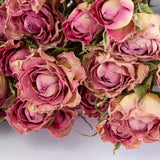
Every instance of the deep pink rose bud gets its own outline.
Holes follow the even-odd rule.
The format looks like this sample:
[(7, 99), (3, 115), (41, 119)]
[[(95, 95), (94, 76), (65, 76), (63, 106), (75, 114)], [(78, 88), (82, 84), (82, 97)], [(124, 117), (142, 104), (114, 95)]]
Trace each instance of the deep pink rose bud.
[[(81, 99), (81, 102), (79, 106), (82, 107), (83, 111), (84, 114), (87, 115), (90, 118), (100, 119), (103, 118), (103, 114), (102, 113), (105, 113), (107, 110), (108, 109), (108, 102), (106, 100), (98, 98), (94, 94), (94, 93), (89, 90), (87, 88), (83, 86), (80, 88), (80, 95), (81, 95), (82, 99)], [(95, 105), (97, 105), (97, 109), (101, 112), (99, 112), (96, 110)], [(97, 100), (97, 104), (95, 104)], [(102, 113), (99, 113), (102, 112)]]
[(134, 32), (134, 24), (131, 20), (133, 15), (134, 7), (134, 2), (133, 4), (132, 0), (96, 0), (91, 6), (89, 11), (91, 15), (92, 16), (93, 16), (98, 23), (105, 27), (106, 31), (107, 31), (108, 35), (119, 41), (121, 41), (127, 37)]
[(0, 72), (6, 76), (11, 76), (15, 78), (17, 77), (17, 74), (19, 74), (21, 70), (21, 65), (24, 59), (25, 59), (31, 54), (29, 50), (30, 49), (26, 49), (23, 43), (24, 42), (20, 42), (16, 44), (15, 43), (13, 40), (9, 40), (9, 41), (5, 43), (6, 44), (0, 46)]
[(83, 42), (87, 44), (102, 30), (102, 28), (99, 24), (98, 26), (97, 22), (89, 15), (87, 5), (86, 3), (81, 3), (73, 10), (68, 19), (64, 22), (62, 26), (66, 37), (71, 40), (74, 41), (78, 41)]

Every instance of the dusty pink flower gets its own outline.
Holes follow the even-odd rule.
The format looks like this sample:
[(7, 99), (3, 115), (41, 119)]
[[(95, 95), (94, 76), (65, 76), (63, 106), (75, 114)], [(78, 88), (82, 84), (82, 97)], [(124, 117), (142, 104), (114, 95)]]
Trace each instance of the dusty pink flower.
[(51, 125), (46, 125), (42, 128), (47, 129), (48, 129), (51, 135), (56, 138), (63, 138), (69, 135), (74, 123), (74, 119), (77, 115), (77, 112), (72, 109), (66, 108), (62, 108), (64, 109), (58, 110), (58, 112), (55, 119)]
[(2, 32), (0, 30), (0, 42), (2, 42), (2, 43), (7, 41), (7, 39), (6, 35)]
[[(41, 48), (48, 49), (53, 47), (51, 46), (62, 46), (64, 42), (64, 36), (62, 31), (60, 31), (61, 29), (61, 24), (64, 20), (64, 16), (58, 11), (55, 8), (52, 2), (52, 0), (46, 0), (46, 1), (41, 8), (38, 13), (34, 12), (30, 7), (25, 8), (21, 8), (18, 3), (17, 3), (18, 5), (16, 10), (11, 10), (9, 7), (11, 6), (8, 6), (8, 11), (9, 9), (10, 13), (7, 18), (6, 27), (5, 32), (10, 39), (18, 39), (22, 38), (25, 34), (29, 36), (34, 37), (38, 42), (41, 47)], [(14, 1), (18, 2), (18, 0), (14, 0)], [(8, 1), (12, 3), (14, 2), (10, 1)]]
[(0, 7), (0, 21), (1, 23), (0, 28), (0, 32), (4, 33), (6, 20), (7, 16), (7, 12), (6, 5), (4, 2)]
[(9, 40), (9, 41), (5, 43), (6, 44), (0, 46), (0, 72), (6, 76), (11, 76), (15, 78), (16, 78), (19, 73), (21, 70), (21, 65), (24, 59), (31, 54), (29, 50), (30, 49), (26, 49), (23, 43), (24, 42), (20, 42), (16, 44), (15, 43), (13, 40)]
[(4, 75), (0, 75), (0, 102), (3, 98), (4, 100), (5, 95), (6, 96), (8, 92), (8, 83), (5, 76)]
[(14, 11), (18, 9), (19, 6), (22, 10), (23, 9), (32, 8), (32, 10), (38, 13), (41, 8), (45, 2), (47, 0), (6, 0), (6, 3), (10, 10)]
[(100, 119), (103, 118), (103, 115), (96, 110), (95, 106), (96, 98), (97, 98), (97, 106), (98, 110), (99, 110), (104, 113), (105, 113), (108, 108), (108, 102), (107, 102), (103, 99), (98, 98), (94, 95), (94, 93), (87, 89), (87, 88), (83, 86), (80, 88), (80, 92), (81, 98), (82, 96), (81, 102), (79, 106), (83, 108), (83, 113), (89, 117), (90, 118)]
[(65, 36), (69, 39), (73, 41), (78, 41), (83, 42), (87, 44), (89, 44), (89, 40), (90, 42), (97, 34), (98, 33), (102, 30), (102, 28), (99, 24), (98, 26), (97, 22), (89, 15), (87, 5), (86, 3), (80, 3), (72, 12), (69, 17), (63, 24), (62, 26), (64, 30)]
[(17, 85), (19, 97), (24, 100), (28, 100), (32, 101), (36, 105), (38, 105), (37, 110), (42, 112), (46, 112), (54, 110), (59, 107), (67, 106), (74, 107), (80, 103), (81, 98), (78, 92), (78, 86), (82, 83), (85, 78), (85, 72), (81, 65), (81, 64), (78, 58), (76, 58), (73, 52), (59, 54), (57, 58), (58, 61), (52, 57), (49, 56), (40, 50), (34, 52), (35, 56), (30, 57), (23, 63), (22, 67), (22, 71), (19, 75), (18, 79), (19, 81)]
[(85, 57), (89, 61), (86, 63), (85, 61), (83, 64), (87, 74), (87, 78), (84, 83), (84, 85), (92, 91), (95, 92), (98, 97), (104, 97), (102, 96), (113, 97), (118, 96), (122, 91), (126, 89), (129, 91), (133, 89), (137, 84), (141, 83), (148, 74), (148, 70), (149, 70), (148, 66), (147, 66), (142, 63), (137, 62), (128, 63), (124, 61), (116, 59), (115, 59), (108, 54), (104, 52), (101, 48), (95, 48), (94, 51), (89, 54)]
[(15, 95), (14, 91), (11, 91), (7, 78), (3, 75), (0, 74), (0, 121), (3, 120), (5, 119), (3, 118), (7, 115), (6, 114), (5, 110), (9, 107), (11, 103), (15, 98), (16, 95)]
[(160, 64), (158, 65), (157, 76), (157, 83), (160, 89)]
[(160, 60), (160, 32), (159, 28), (160, 24), (160, 17), (159, 15), (155, 15), (143, 13), (136, 13), (138, 14), (134, 14), (134, 20), (141, 30), (136, 31), (136, 33), (131, 37), (122, 42), (113, 42), (112, 47), (112, 55), (125, 60), (126, 61), (140, 60), (145, 61), (156, 60)]
[(98, 125), (96, 127), (98, 132), (101, 136), (102, 140), (106, 142), (110, 142), (115, 143), (120, 141), (126, 148), (127, 149), (139, 148), (143, 142), (149, 143), (153, 142), (158, 141), (160, 140), (159, 130), (160, 118), (160, 113), (159, 109), (160, 99), (157, 95), (151, 93), (147, 93), (139, 104), (138, 103), (138, 99), (137, 94), (133, 93), (126, 96), (121, 99), (113, 99), (110, 101), (109, 112), (109, 119), (108, 121), (104, 121)]
[[(122, 41), (125, 37), (134, 32), (134, 25), (131, 21), (133, 14), (134, 5), (132, 1), (130, 0), (96, 0), (91, 6), (91, 7), (89, 11), (91, 15), (95, 18), (98, 23), (105, 27), (105, 28), (109, 35), (116, 39), (117, 40)], [(124, 32), (125, 30), (125, 34)]]
[(32, 109), (34, 106), (31, 102), (27, 101), (23, 101), (23, 102), (18, 98), (17, 98), (11, 107), (6, 111), (7, 115), (7, 117), (6, 118), (9, 123), (15, 130), (21, 134), (26, 134), (31, 131), (35, 131), (36, 132), (40, 129), (46, 124), (53, 118), (53, 115), (50, 115), (46, 113), (40, 113), (33, 110)]

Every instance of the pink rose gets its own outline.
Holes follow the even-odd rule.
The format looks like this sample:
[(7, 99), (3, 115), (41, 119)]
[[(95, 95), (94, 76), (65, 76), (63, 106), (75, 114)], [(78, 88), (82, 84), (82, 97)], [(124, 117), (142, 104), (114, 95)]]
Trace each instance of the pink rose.
[(81, 98), (78, 92), (78, 86), (82, 83), (85, 78), (85, 72), (81, 65), (80, 60), (76, 58), (73, 52), (65, 53), (58, 55), (57, 60), (54, 58), (47, 55), (39, 49), (38, 51), (34, 51), (35, 56), (30, 57), (22, 63), (22, 71), (19, 75), (18, 79), (19, 81), (17, 85), (19, 97), (23, 100), (28, 100), (32, 101), (36, 105), (38, 105), (37, 108), (38, 111), (45, 112), (52, 111), (60, 107), (62, 108), (64, 106), (74, 107), (80, 103)]
[(151, 93), (147, 93), (139, 104), (138, 103), (138, 99), (137, 94), (133, 93), (126, 96), (121, 99), (113, 99), (110, 101), (109, 112), (109, 119), (108, 121), (104, 121), (97, 126), (97, 130), (98, 132), (101, 136), (103, 141), (115, 143), (120, 141), (126, 148), (127, 149), (139, 148), (143, 142), (149, 143), (153, 142), (158, 141), (160, 140), (159, 130), (160, 122), (160, 108), (159, 110), (160, 98), (156, 95)]
[(96, 96), (101, 97), (105, 96), (110, 97), (114, 97), (120, 95), (123, 90), (127, 89), (127, 91), (129, 91), (133, 89), (137, 84), (141, 83), (148, 74), (148, 70), (149, 70), (148, 66), (138, 62), (127, 63), (127, 62), (121, 60), (115, 59), (108, 54), (104, 52), (101, 48), (95, 48), (94, 51), (89, 54), (84, 58), (88, 58), (88, 63), (84, 62), (83, 64), (87, 74), (87, 78), (84, 83), (84, 85), (92, 91), (96, 93)]
[(114, 38), (119, 41), (123, 40), (125, 37), (134, 32), (134, 25), (132, 21), (131, 23), (132, 15), (133, 17), (134, 3), (130, 0), (96, 0), (91, 6), (90, 11), (89, 9), (90, 14), (94, 17), (97, 22), (103, 26), (104, 26), (109, 36), (113, 37)]
[(67, 38), (73, 41), (78, 41), (83, 42), (87, 44), (102, 30), (102, 27), (96, 24), (98, 23), (89, 15), (87, 5), (86, 3), (81, 3), (73, 10), (68, 19), (64, 22), (62, 26), (64, 30), (64, 32)]
[[(8, 15), (7, 19), (5, 32), (10, 39), (18, 39), (22, 38), (25, 34), (29, 36), (33, 37), (38, 40), (39, 45), (44, 49), (48, 49), (53, 47), (51, 46), (62, 46), (64, 42), (64, 36), (62, 31), (60, 31), (61, 29), (61, 23), (63, 22), (64, 18), (64, 17), (60, 12), (56, 10), (53, 4), (52, 0), (46, 0), (46, 2), (41, 8), (38, 13), (34, 12), (31, 7), (23, 8), (22, 8), (18, 5), (16, 10), (9, 8), (10, 6), (7, 7), (10, 12)], [(17, 4), (18, 0), (14, 0)], [(9, 0), (9, 2), (12, 2), (13, 0)]]
[(158, 65), (157, 76), (157, 83), (160, 89), (160, 64)]
[(15, 99), (16, 95), (13, 89), (12, 91), (10, 87), (11, 83), (12, 82), (9, 82), (5, 76), (0, 74), (0, 110), (1, 114), (3, 111), (5, 114), (5, 110), (11, 105), (11, 102)]
[(1, 23), (0, 28), (0, 32), (4, 33), (6, 20), (7, 16), (7, 11), (5, 3), (3, 3), (0, 7), (0, 21)]
[(2, 32), (0, 30), (0, 43), (3, 43), (7, 41), (7, 39), (6, 35)]
[[(96, 97), (93, 92), (92, 92), (85, 87), (83, 85), (80, 89), (80, 94), (82, 97), (81, 102), (79, 106), (82, 107), (83, 111), (83, 113), (89, 117), (90, 118), (100, 119), (103, 118), (103, 115), (97, 111), (95, 107)], [(105, 102), (104, 99), (97, 98), (97, 106), (98, 110), (99, 110), (104, 113), (105, 113), (108, 108), (108, 102)]]
[(32, 10), (38, 13), (41, 8), (45, 2), (47, 0), (37, 0), (39, 1), (35, 0), (16, 0), (18, 1), (14, 0), (6, 0), (7, 6), (13, 11), (18, 9), (19, 6), (21, 9), (32, 8)]
[[(4, 101), (2, 99), (7, 95), (8, 91), (8, 84), (7, 80), (4, 75), (0, 75), (0, 102), (1, 100)], [(0, 103), (0, 104), (1, 104), (2, 103)]]
[(9, 87), (8, 81), (7, 80), (5, 76), (0, 74), (0, 122), (5, 119), (6, 114), (5, 110), (9, 107), (8, 106), (12, 101), (15, 95), (13, 94), (15, 93), (12, 93)]
[(24, 42), (20, 42), (16, 44), (15, 43), (13, 40), (11, 40), (5, 43), (5, 44), (0, 46), (0, 69), (1, 73), (5, 75), (6, 76), (11, 76), (15, 78), (16, 78), (19, 73), (21, 70), (21, 65), (24, 59), (31, 54), (29, 50), (30, 49), (26, 49), (23, 43)]
[(131, 37), (122, 42), (113, 42), (112, 46), (112, 50), (113, 50), (111, 53), (112, 55), (125, 60), (126, 61), (134, 61), (138, 60), (145, 61), (156, 60), (160, 60), (160, 32), (159, 28), (160, 24), (160, 17), (159, 15), (155, 15), (143, 13), (136, 13), (138, 14), (134, 14), (134, 20), (136, 23), (141, 29), (141, 30), (136, 31), (136, 33)]
[(64, 107), (63, 109), (59, 110), (58, 111), (57, 115), (55, 119), (51, 125), (46, 125), (42, 128), (47, 129), (48, 129), (51, 135), (55, 138), (63, 138), (69, 135), (74, 123), (74, 119), (77, 115), (77, 112), (72, 109), (66, 108)]
[(36, 132), (40, 129), (46, 124), (53, 118), (54, 114), (48, 115), (50, 114), (44, 113), (40, 113), (33, 110), (32, 109), (34, 106), (31, 102), (27, 101), (22, 102), (19, 98), (17, 98), (12, 106), (5, 112), (7, 113), (7, 117), (6, 118), (9, 123), (15, 130), (21, 134), (26, 134), (31, 131), (35, 131)]

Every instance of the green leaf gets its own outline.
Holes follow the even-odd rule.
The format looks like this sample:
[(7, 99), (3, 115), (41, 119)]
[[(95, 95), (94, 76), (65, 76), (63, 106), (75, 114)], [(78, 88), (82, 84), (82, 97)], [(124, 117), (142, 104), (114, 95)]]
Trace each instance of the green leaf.
[(145, 95), (148, 90), (151, 89), (152, 84), (154, 76), (153, 78), (153, 74), (154, 75), (152, 71), (148, 76), (143, 82), (143, 83), (136, 87), (135, 88), (134, 90), (135, 92), (138, 96), (138, 104), (140, 102)]
[(103, 34), (103, 39), (104, 51), (107, 52), (107, 48), (109, 44), (109, 36), (108, 36), (106, 31), (104, 31)]
[(140, 5), (139, 3), (139, 8), (140, 12), (148, 13), (153, 14), (155, 14), (153, 12), (148, 5), (149, 4), (145, 4), (141, 3)]
[(121, 142), (117, 142), (114, 146), (113, 153), (115, 156), (115, 151), (119, 149), (121, 146)]

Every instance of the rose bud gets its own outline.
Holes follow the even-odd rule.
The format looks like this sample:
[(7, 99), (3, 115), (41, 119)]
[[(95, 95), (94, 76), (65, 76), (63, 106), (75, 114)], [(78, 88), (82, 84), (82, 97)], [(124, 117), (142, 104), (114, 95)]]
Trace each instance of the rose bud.
[(74, 123), (74, 119), (77, 115), (77, 112), (72, 109), (66, 108), (64, 107), (63, 109), (59, 110), (58, 111), (56, 115), (56, 117), (53, 122), (49, 125), (47, 124), (42, 128), (47, 129), (48, 129), (51, 135), (55, 138), (63, 138), (69, 135)]
[(7, 4), (6, 2), (8, 8), (12, 11), (16, 11), (18, 9), (17, 5), (18, 6), (23, 10), (28, 8), (32, 8), (32, 10), (38, 13), (41, 8), (45, 2), (47, 0), (37, 0), (39, 1), (35, 0), (17, 0), (19, 1), (15, 0), (7, 0)]
[(86, 77), (85, 72), (78, 58), (76, 58), (73, 52), (63, 53), (57, 56), (57, 60), (54, 58), (49, 56), (43, 52), (39, 49), (34, 51), (35, 56), (31, 56), (23, 62), (22, 67), (22, 71), (18, 77), (19, 82), (17, 83), (18, 93), (19, 97), (24, 100), (29, 100), (33, 102), (37, 106), (37, 110), (41, 112), (50, 112), (60, 107), (62, 108), (64, 106), (74, 107), (80, 103), (81, 97), (78, 92), (78, 86), (83, 82)]
[(84, 85), (88, 88), (95, 93), (95, 95), (102, 98), (105, 96), (110, 98), (113, 97), (117, 96), (121, 94), (123, 90), (127, 89), (127, 91), (134, 89), (134, 87), (138, 84), (142, 83), (145, 78), (148, 74), (149, 69), (147, 65), (145, 65), (142, 63), (136, 62), (128, 63), (124, 61), (110, 57), (110, 55), (104, 52), (103, 49), (99, 48), (95, 48), (92, 52), (85, 57), (83, 57), (88, 59), (88, 63), (84, 62), (83, 65), (85, 69), (87, 74), (87, 78), (84, 82)]
[(9, 2), (19, 4), (15, 7), (18, 9), (12, 9), (9, 5), (7, 10), (11, 13), (8, 15), (5, 32), (7, 36), (11, 39), (20, 39), (25, 35), (31, 36), (32, 37), (36, 39), (41, 47), (41, 48), (45, 49), (45, 50), (53, 47), (54, 46), (62, 46), (64, 43), (64, 35), (62, 31), (61, 30), (61, 24), (64, 20), (64, 16), (57, 10), (55, 8), (53, 4), (52, 0), (48, 0), (43, 4), (38, 13), (34, 12), (31, 7), (23, 8), (18, 2), (18, 0), (9, 0)]
[(21, 66), (24, 59), (25, 59), (31, 54), (29, 50), (30, 49), (26, 49), (23, 43), (24, 42), (20, 42), (16, 44), (15, 44), (13, 40), (10, 40), (4, 44), (0, 46), (0, 64), (1, 74), (4, 74), (6, 76), (11, 76), (15, 78), (16, 78), (18, 74), (19, 74), (21, 70)]
[(142, 30), (137, 30), (135, 34), (131, 37), (122, 42), (116, 42), (115, 40), (111, 46), (113, 51), (111, 53), (112, 55), (129, 62), (139, 60), (143, 61), (160, 60), (160, 32), (159, 28), (160, 24), (160, 17), (159, 15), (155, 15), (144, 13), (135, 13), (133, 17), (135, 22), (140, 28)]
[(127, 149), (139, 148), (141, 146), (142, 142), (151, 143), (160, 140), (159, 130), (160, 128), (160, 110), (159, 106), (160, 102), (160, 98), (156, 95), (152, 93), (147, 93), (138, 105), (138, 96), (134, 93), (132, 93), (120, 99), (113, 99), (110, 101), (109, 112), (109, 119), (108, 121), (104, 121), (98, 125), (96, 127), (98, 132), (101, 136), (102, 140), (106, 142), (113, 142), (111, 143), (121, 142), (126, 148)]
[[(90, 118), (100, 119), (103, 118), (103, 114), (102, 113), (105, 113), (108, 108), (108, 102), (105, 102), (104, 99), (100, 99), (100, 98), (98, 98), (94, 95), (94, 93), (89, 90), (86, 87), (83, 86), (80, 88), (80, 94), (82, 98), (81, 98), (81, 102), (79, 106), (82, 107), (83, 111), (84, 114), (87, 115)], [(100, 112), (97, 111), (95, 107), (95, 105), (96, 105), (95, 102), (97, 101), (97, 108)], [(100, 112), (102, 112), (101, 114)], [(98, 99), (96, 100), (96, 99)]]
[(102, 27), (99, 25), (97, 25), (97, 22), (89, 15), (87, 5), (86, 3), (80, 3), (72, 12), (69, 17), (63, 24), (62, 26), (65, 34), (67, 38), (73, 41), (78, 41), (83, 42), (87, 44), (102, 30)]
[(40, 113), (33, 110), (31, 109), (34, 108), (34, 104), (30, 103), (32, 102), (26, 101), (22, 102), (19, 98), (17, 98), (11, 107), (6, 111), (7, 115), (7, 117), (6, 118), (9, 123), (18, 133), (22, 134), (26, 134), (31, 131), (35, 131), (36, 132), (40, 129), (53, 118), (53, 116), (49, 114), (45, 113)]
[(132, 0), (96, 0), (91, 6), (89, 11), (91, 15), (92, 16), (93, 16), (98, 23), (105, 27), (106, 31), (107, 31), (108, 35), (119, 41), (121, 41), (130, 35), (133, 34), (135, 27), (134, 29), (134, 25), (133, 21), (131, 21), (133, 14), (134, 6), (134, 2), (133, 4)]

